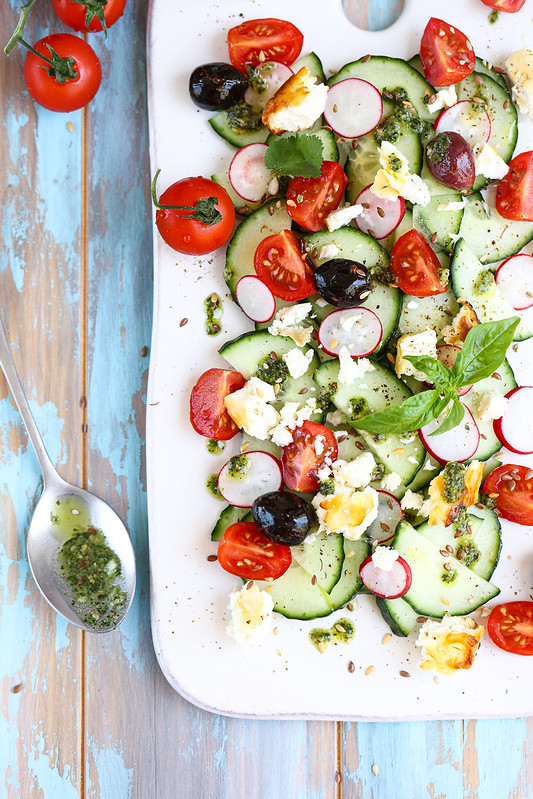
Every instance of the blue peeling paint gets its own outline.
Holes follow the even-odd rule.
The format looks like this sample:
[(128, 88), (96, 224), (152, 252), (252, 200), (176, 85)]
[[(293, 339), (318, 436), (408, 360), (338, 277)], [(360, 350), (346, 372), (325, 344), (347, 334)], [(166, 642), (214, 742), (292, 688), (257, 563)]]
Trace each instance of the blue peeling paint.
[(96, 768), (95, 772), (98, 776), (98, 781), (96, 785), (89, 777), (88, 781), (89, 795), (92, 795), (93, 788), (99, 799), (131, 799), (132, 793), (134, 768), (126, 768), (123, 757), (113, 745), (100, 750), (92, 741), (90, 745), (92, 755), (95, 761)]

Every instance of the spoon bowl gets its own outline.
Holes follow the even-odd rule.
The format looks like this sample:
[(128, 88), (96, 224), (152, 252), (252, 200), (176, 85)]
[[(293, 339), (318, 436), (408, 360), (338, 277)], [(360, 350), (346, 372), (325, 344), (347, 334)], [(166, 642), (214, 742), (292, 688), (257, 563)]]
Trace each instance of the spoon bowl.
[[(11, 356), (4, 330), (0, 321), (0, 364), (5, 375), (40, 464), (44, 480), (43, 492), (36, 506), (27, 534), (27, 557), (33, 577), (42, 595), (53, 608), (75, 626), (92, 633), (104, 633), (115, 629), (123, 620), (131, 604), (135, 589), (136, 575), (135, 556), (127, 529), (118, 515), (106, 502), (93, 494), (62, 479), (50, 461), (30, 410)], [(83, 621), (91, 606), (78, 607), (74, 604), (71, 590), (66, 580), (61, 576), (59, 554), (64, 543), (78, 533), (87, 532), (90, 527), (104, 536), (106, 546), (113, 551), (120, 562), (120, 573), (114, 582), (126, 594), (123, 606), (109, 617), (109, 624), (104, 616), (100, 627)]]

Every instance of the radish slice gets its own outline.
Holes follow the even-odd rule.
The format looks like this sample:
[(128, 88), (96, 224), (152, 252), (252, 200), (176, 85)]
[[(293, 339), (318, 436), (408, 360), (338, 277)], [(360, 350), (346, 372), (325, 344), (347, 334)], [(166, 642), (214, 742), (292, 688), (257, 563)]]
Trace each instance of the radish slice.
[(325, 120), (335, 133), (346, 138), (354, 138), (362, 136), (370, 132), (379, 124), (383, 109), (383, 104), (380, 92), (370, 83), (364, 80), (356, 78), (349, 78), (332, 85), (328, 91), (324, 113)]
[(445, 412), (439, 418), (430, 422), (419, 430), (420, 437), (429, 454), (442, 464), (449, 462), (462, 462), (472, 457), (479, 446), (480, 436), (477, 425), (469, 409), (464, 405), (464, 416), (460, 424), (448, 431), (441, 434), (431, 435), (440, 425), (444, 418)]
[(265, 155), (268, 149), (268, 145), (261, 143), (253, 143), (238, 150), (230, 163), (228, 175), (231, 184), (236, 193), (244, 199), (250, 202), (259, 202), (266, 195), (273, 178), (272, 172), (265, 166)]
[(282, 475), (281, 466), (278, 460), (268, 453), (260, 451), (252, 451), (238, 457), (243, 459), (244, 466), (243, 470), (232, 473), (232, 458), (223, 466), (218, 477), (218, 488), (223, 497), (233, 506), (246, 508), (251, 507), (257, 498), (269, 492), (282, 490)]
[[(452, 368), (459, 352), (461, 351), (459, 347), (454, 345), (439, 345), (437, 348), (437, 359), (442, 363), (449, 368)], [(463, 396), (471, 390), (472, 384), (465, 386), (458, 389), (459, 396)]]
[(255, 322), (262, 323), (269, 321), (274, 315), (276, 307), (276, 301), (274, 296), (268, 286), (257, 277), (252, 275), (248, 275), (241, 278), (236, 285), (235, 293), (237, 301), (242, 310), (248, 318)]
[(412, 573), (409, 565), (400, 555), (390, 570), (377, 567), (374, 563), (371, 555), (362, 562), (360, 569), (360, 576), (365, 586), (373, 593), (383, 598), (393, 599), (401, 597), (409, 590), (412, 580)]
[(363, 307), (349, 309), (340, 309), (332, 312), (326, 316), (319, 327), (318, 336), (319, 344), (328, 355), (338, 356), (341, 347), (346, 347), (352, 358), (364, 357), (374, 351), (382, 340), (382, 325), (375, 312)]
[(462, 136), (472, 148), (477, 145), (481, 145), (489, 140), (491, 133), (491, 120), (486, 110), (477, 110), (472, 102), (465, 100), (457, 103), (441, 112), (435, 121), (434, 128), (437, 133), (449, 131), (455, 132)]
[(355, 220), (358, 227), (362, 232), (372, 235), (375, 239), (382, 239), (390, 235), (398, 226), (402, 220), (405, 213), (405, 202), (403, 198), (399, 197), (392, 199), (379, 198), (371, 191), (371, 187), (367, 186), (358, 196), (354, 203), (362, 205), (364, 210)]
[(502, 417), (494, 420), (493, 425), (495, 434), (505, 447), (513, 452), (520, 454), (533, 454), (533, 421), (530, 410), (533, 406), (533, 386), (524, 386), (511, 390), (506, 396), (509, 401), (506, 409)]
[(284, 83), (294, 74), (292, 69), (284, 64), (272, 61), (268, 61), (258, 65), (256, 68), (259, 73), (260, 78), (264, 81), (264, 88), (260, 93), (251, 87), (247, 88), (244, 98), (245, 102), (255, 107), (264, 108), (267, 102)]
[(378, 490), (378, 516), (367, 529), (365, 533), (371, 540), (381, 544), (391, 541), (394, 536), (397, 525), (404, 517), (404, 513), (398, 500), (391, 494), (385, 491)]
[(512, 256), (501, 263), (495, 274), (495, 280), (499, 288), (515, 310), (524, 310), (533, 306), (533, 256), (525, 254), (518, 254)]

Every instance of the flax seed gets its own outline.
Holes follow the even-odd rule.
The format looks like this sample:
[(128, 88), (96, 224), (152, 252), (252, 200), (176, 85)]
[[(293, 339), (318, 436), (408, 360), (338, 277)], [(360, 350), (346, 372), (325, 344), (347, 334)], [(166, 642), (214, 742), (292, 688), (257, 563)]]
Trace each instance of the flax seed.
[(188, 318), (184, 317), (186, 318), (182, 318), (179, 324), (180, 327), (184, 327), (188, 322), (189, 321)]
[[(249, 210), (249, 207), (246, 205), (242, 205), (244, 206), (240, 206), (237, 210), (237, 213), (241, 215), (245, 215)], [(269, 208), (269, 214), (270, 212), (270, 206)], [(272, 211), (271, 216), (273, 212), (273, 208)]]
[(16, 685), (11, 689), (12, 693), (16, 694), (20, 692), (23, 688), (23, 685), (24, 684), (20, 683)]
[(361, 58), (361, 60), (363, 63), (367, 61), (371, 58), (371, 55), (369, 54), (367, 54)]
[(510, 100), (508, 99), (506, 99), (503, 104), (504, 111), (508, 109), (510, 104)]
[(435, 244), (438, 239), (438, 233), (436, 232), (434, 232), (431, 237), (431, 242)]
[(410, 673), (404, 670), (400, 670), (399, 672), (400, 676), (407, 678), (411, 677)]
[(348, 669), (349, 673), (354, 673), (355, 671), (355, 664), (352, 662), (354, 661), (349, 661), (348, 665)]
[(354, 610), (354, 606), (352, 602), (348, 603), (346, 607), (348, 611), (353, 612)]
[(317, 583), (317, 579), (316, 575), (313, 575), (311, 579), (311, 583), (314, 587)]

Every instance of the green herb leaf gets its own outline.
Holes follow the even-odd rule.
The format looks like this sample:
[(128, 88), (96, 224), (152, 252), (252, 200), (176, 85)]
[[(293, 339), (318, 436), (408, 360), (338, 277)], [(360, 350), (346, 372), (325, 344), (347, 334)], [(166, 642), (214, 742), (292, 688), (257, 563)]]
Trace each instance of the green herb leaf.
[(456, 360), (451, 372), (453, 386), (457, 388), (482, 380), (490, 376), (501, 364), (505, 358), (507, 350), (512, 342), (515, 330), (520, 321), (519, 317), (514, 316), (508, 319), (476, 325), (468, 332), (463, 347)]
[(451, 374), (451, 370), (438, 360), (429, 356), (405, 356), (405, 359), (412, 363), (416, 370), (424, 373), (430, 381), (434, 383), (437, 388), (448, 389), (452, 389)]
[(401, 405), (387, 408), (383, 411), (365, 416), (354, 424), (355, 428), (375, 433), (402, 433), (418, 429), (436, 418), (442, 410), (442, 399), (438, 390), (434, 389), (411, 396)]
[(440, 435), (452, 429), (461, 423), (464, 416), (465, 410), (457, 394), (452, 397), (452, 403), (449, 411), (441, 425), (429, 435)]
[(306, 177), (320, 177), (323, 160), (323, 146), (321, 141), (317, 136), (306, 134), (297, 134), (286, 137), (275, 138), (269, 146), (265, 156), (265, 166), (277, 174), (284, 175)]

